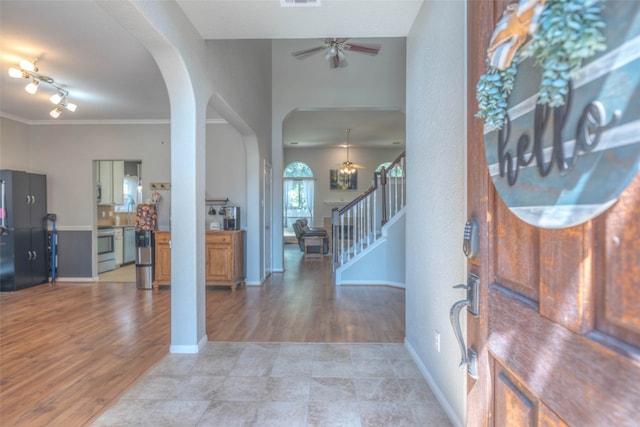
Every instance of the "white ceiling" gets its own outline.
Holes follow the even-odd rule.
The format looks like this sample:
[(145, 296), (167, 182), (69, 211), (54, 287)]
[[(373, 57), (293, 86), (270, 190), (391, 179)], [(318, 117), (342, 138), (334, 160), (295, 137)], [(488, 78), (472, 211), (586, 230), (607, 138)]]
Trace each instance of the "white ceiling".
[[(362, 109), (344, 110), (328, 110), (295, 111), (289, 114), (283, 126), (284, 148), (334, 147), (340, 145), (346, 146), (346, 129), (351, 129), (349, 136), (349, 144), (353, 146), (397, 149), (405, 146), (405, 117), (403, 112), (396, 110), (366, 110)], [(299, 144), (290, 144), (295, 141)]]
[(346, 37), (354, 38), (371, 37), (403, 37), (407, 35), (423, 0), (320, 0), (321, 7), (282, 7), (279, 0), (176, 0), (180, 6), (204, 39), (288, 39)]
[[(52, 78), (69, 92), (69, 99), (79, 106), (75, 113), (65, 112), (56, 122), (163, 121), (169, 120), (169, 102), (165, 85), (156, 63), (147, 50), (92, 0), (61, 1), (0, 0), (0, 115), (33, 124), (54, 122), (47, 113), (54, 107), (47, 99), (56, 91), (42, 86), (36, 95), (29, 95), (23, 90), (28, 80), (9, 78), (7, 69), (21, 60), (38, 58), (39, 72)], [(290, 38), (309, 39), (309, 47), (328, 37), (403, 37), (407, 35), (423, 0), (323, 0), (320, 7), (281, 8), (280, 0), (177, 0), (179, 5), (204, 39), (275, 39)], [(329, 136), (316, 134), (314, 139), (307, 133), (285, 134), (285, 139), (328, 141)], [(291, 129), (305, 128), (304, 121), (319, 122), (310, 111), (297, 118), (302, 122)], [(325, 111), (316, 114), (326, 114), (321, 123), (331, 123), (332, 118), (345, 120), (346, 111), (337, 116)], [(380, 111), (371, 111), (370, 123), (384, 120)], [(333, 127), (344, 131), (344, 123), (336, 121)], [(387, 140), (400, 138), (386, 135)], [(404, 132), (404, 119), (402, 115), (402, 128)], [(368, 121), (360, 116), (363, 123)]]

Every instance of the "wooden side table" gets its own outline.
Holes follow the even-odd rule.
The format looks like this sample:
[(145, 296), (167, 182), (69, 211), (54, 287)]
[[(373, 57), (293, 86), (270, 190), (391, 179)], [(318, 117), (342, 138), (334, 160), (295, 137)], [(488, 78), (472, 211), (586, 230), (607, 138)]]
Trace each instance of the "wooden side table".
[[(320, 257), (324, 256), (323, 255), (323, 242), (324, 236), (303, 236), (304, 246), (304, 258)], [(318, 253), (313, 253), (308, 250), (312, 247), (318, 247), (319, 250)]]

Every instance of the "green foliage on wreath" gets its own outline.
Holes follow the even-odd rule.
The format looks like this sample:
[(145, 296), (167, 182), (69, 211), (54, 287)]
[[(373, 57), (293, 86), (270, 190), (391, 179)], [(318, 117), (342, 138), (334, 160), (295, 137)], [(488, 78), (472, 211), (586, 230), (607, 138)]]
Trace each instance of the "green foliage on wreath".
[(479, 110), (476, 116), (483, 119), (487, 127), (491, 130), (496, 130), (501, 128), (504, 122), (507, 105), (507, 98), (513, 89), (517, 68), (518, 61), (516, 57), (508, 68), (501, 70), (496, 67), (490, 67), (487, 73), (481, 76), (477, 86), (477, 93), (476, 97), (479, 103)]
[(601, 7), (596, 3), (600, 0), (549, 0), (540, 17), (540, 25), (527, 48), (518, 53), (509, 68), (502, 70), (489, 66), (487, 73), (480, 77), (477, 87), (478, 112), (475, 116), (483, 119), (489, 130), (496, 130), (502, 127), (506, 113), (507, 99), (513, 88), (517, 64), (519, 57), (532, 57), (537, 65), (542, 68), (542, 78), (538, 102), (553, 107), (563, 105), (568, 91), (569, 80), (577, 76), (582, 65), (583, 60), (606, 48), (601, 30), (605, 25), (600, 16)]
[(537, 32), (533, 35), (531, 44), (524, 54), (534, 58), (536, 64), (542, 67), (542, 80), (539, 92), (539, 104), (547, 104), (552, 107), (563, 105), (568, 91), (569, 80), (578, 76), (583, 60), (592, 56), (598, 51), (606, 50), (604, 37), (600, 30), (606, 26), (600, 17), (601, 7), (595, 3), (599, 0), (555, 0), (550, 2), (543, 11), (540, 18), (540, 26)]

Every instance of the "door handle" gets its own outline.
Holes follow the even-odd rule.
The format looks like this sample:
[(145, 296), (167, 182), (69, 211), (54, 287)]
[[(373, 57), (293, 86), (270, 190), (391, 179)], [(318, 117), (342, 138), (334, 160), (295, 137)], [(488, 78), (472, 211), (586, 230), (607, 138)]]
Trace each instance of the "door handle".
[(453, 330), (459, 345), (461, 356), (460, 367), (468, 366), (467, 371), (472, 378), (477, 379), (477, 352), (472, 348), (467, 349), (460, 325), (459, 315), (463, 307), (467, 307), (467, 311), (477, 318), (479, 314), (479, 277), (473, 273), (469, 273), (467, 280), (467, 284), (454, 285), (453, 289), (461, 288), (467, 291), (466, 299), (458, 301), (450, 308), (450, 319)]

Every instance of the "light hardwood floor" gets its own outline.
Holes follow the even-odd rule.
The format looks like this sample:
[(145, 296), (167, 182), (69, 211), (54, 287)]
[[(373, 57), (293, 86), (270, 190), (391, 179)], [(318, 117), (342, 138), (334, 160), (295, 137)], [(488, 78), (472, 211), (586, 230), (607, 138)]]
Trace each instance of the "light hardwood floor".
[[(134, 283), (60, 283), (39, 286), (13, 293), (0, 293), (0, 426), (87, 426), (168, 353), (170, 340), (170, 287), (155, 291), (137, 290)], [(386, 287), (334, 287), (331, 281), (330, 257), (304, 260), (295, 246), (289, 245), (285, 251), (285, 273), (273, 274), (262, 287), (244, 287), (233, 293), (227, 288), (209, 288), (206, 293), (208, 341), (272, 342), (361, 342), (402, 343), (404, 336), (404, 290)]]

